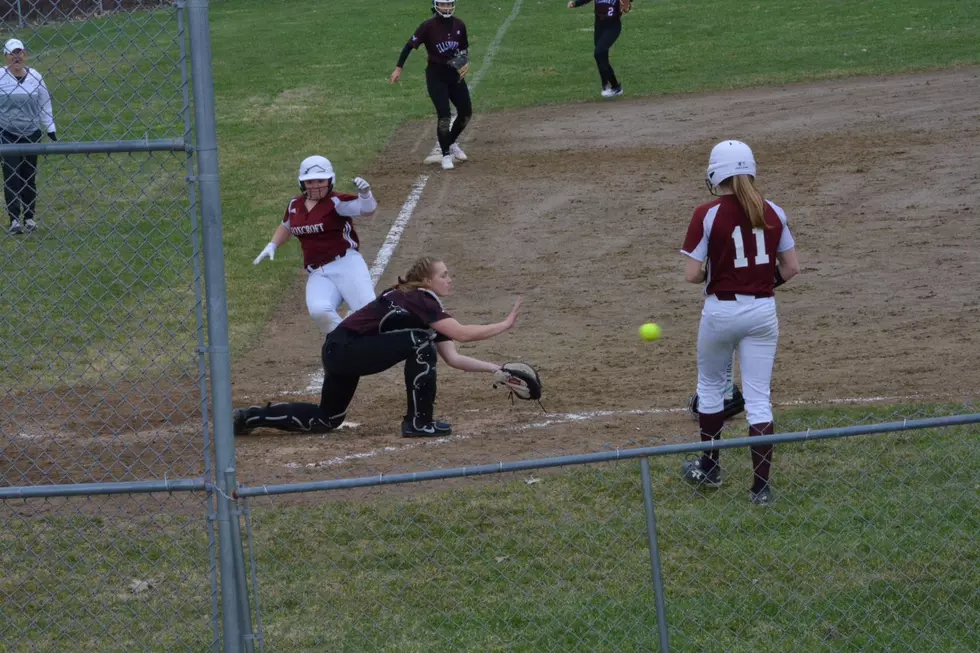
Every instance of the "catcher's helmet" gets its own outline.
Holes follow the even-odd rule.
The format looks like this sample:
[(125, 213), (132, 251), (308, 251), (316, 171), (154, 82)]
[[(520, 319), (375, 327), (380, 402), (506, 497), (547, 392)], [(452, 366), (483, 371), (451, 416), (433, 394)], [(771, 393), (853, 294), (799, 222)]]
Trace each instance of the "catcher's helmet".
[(749, 146), (743, 142), (734, 140), (727, 140), (716, 144), (709, 155), (709, 164), (706, 171), (706, 184), (711, 191), (727, 179), (737, 175), (744, 174), (752, 176), (756, 176), (756, 165), (753, 153)]
[(433, 0), (433, 9), (438, 15), (444, 18), (450, 18), (454, 13), (456, 5), (456, 0)]

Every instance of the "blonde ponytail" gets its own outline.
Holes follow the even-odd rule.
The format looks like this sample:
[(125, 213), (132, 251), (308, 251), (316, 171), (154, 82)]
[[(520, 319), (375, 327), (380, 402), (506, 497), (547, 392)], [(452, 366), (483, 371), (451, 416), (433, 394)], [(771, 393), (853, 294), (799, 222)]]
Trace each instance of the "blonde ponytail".
[(424, 287), (426, 283), (433, 273), (435, 264), (442, 260), (431, 256), (425, 256), (416, 260), (406, 273), (404, 277), (398, 277), (398, 282), (395, 288), (400, 291), (406, 292)]
[(744, 211), (749, 217), (753, 228), (765, 229), (769, 228), (765, 220), (765, 207), (764, 200), (760, 192), (755, 188), (752, 177), (748, 175), (740, 174), (731, 178), (732, 187), (737, 198)]

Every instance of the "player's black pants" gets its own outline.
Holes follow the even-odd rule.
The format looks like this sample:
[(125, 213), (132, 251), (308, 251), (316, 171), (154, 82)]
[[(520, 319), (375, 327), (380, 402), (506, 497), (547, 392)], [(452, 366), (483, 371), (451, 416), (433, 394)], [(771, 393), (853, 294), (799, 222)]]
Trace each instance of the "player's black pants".
[(620, 86), (609, 60), (609, 51), (620, 35), (622, 27), (621, 20), (611, 20), (596, 21), (594, 31), (594, 57), (596, 61), (603, 88), (608, 86), (617, 90)]
[(302, 403), (287, 403), (273, 404), (259, 410), (257, 415), (249, 415), (248, 422), (249, 427), (269, 427), (291, 432), (308, 433), (324, 433), (340, 426), (344, 421), (360, 377), (379, 373), (405, 361), (404, 371), (408, 405), (405, 420), (413, 422), (413, 428), (419, 428), (432, 422), (436, 390), (436, 373), (437, 351), (430, 332), (426, 330), (406, 330), (377, 335), (358, 336), (342, 328), (337, 328), (328, 335), (321, 351), (325, 374), (320, 404)]
[[(452, 144), (456, 142), (470, 120), (472, 113), (472, 107), (467, 84), (453, 67), (449, 65), (430, 63), (426, 70), (426, 82), (428, 93), (437, 111), (437, 137), (443, 155), (448, 155)], [(455, 106), (457, 115), (454, 123), (451, 118), (451, 105)]]
[[(4, 191), (7, 211), (11, 222), (15, 220), (23, 221), (35, 218), (37, 155), (12, 155), (3, 154), (2, 159), (2, 166), (4, 181)], [(19, 144), (36, 143), (40, 141), (42, 134), (40, 130), (27, 136), (16, 135), (0, 129), (0, 144)]]

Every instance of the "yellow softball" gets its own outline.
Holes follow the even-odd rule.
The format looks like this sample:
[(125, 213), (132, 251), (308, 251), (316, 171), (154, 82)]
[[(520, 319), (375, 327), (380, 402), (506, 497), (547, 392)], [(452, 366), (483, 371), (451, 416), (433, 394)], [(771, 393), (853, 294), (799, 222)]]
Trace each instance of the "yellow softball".
[(639, 329), (640, 338), (646, 341), (654, 341), (660, 338), (661, 334), (661, 327), (655, 323), (644, 323)]

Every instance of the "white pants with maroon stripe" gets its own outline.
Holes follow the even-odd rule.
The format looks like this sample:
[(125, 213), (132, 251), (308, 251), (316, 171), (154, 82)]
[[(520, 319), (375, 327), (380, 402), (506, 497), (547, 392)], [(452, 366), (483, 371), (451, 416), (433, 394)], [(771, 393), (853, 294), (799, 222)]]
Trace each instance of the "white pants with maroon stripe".
[(703, 308), (698, 337), (698, 397), (700, 412), (708, 414), (722, 412), (724, 405), (724, 396), (734, 351), (738, 348), (743, 393), (748, 421), (751, 425), (772, 422), (770, 385), (778, 339), (779, 329), (774, 297), (758, 298), (751, 295), (736, 295), (736, 301), (722, 301), (709, 294)]
[(375, 299), (374, 288), (366, 262), (357, 250), (348, 249), (345, 255), (316, 269), (307, 268), (308, 276), (306, 291), (306, 300), (310, 316), (324, 334), (331, 332), (340, 324), (341, 320), (338, 310), (342, 302), (346, 302), (350, 311), (358, 310)]

